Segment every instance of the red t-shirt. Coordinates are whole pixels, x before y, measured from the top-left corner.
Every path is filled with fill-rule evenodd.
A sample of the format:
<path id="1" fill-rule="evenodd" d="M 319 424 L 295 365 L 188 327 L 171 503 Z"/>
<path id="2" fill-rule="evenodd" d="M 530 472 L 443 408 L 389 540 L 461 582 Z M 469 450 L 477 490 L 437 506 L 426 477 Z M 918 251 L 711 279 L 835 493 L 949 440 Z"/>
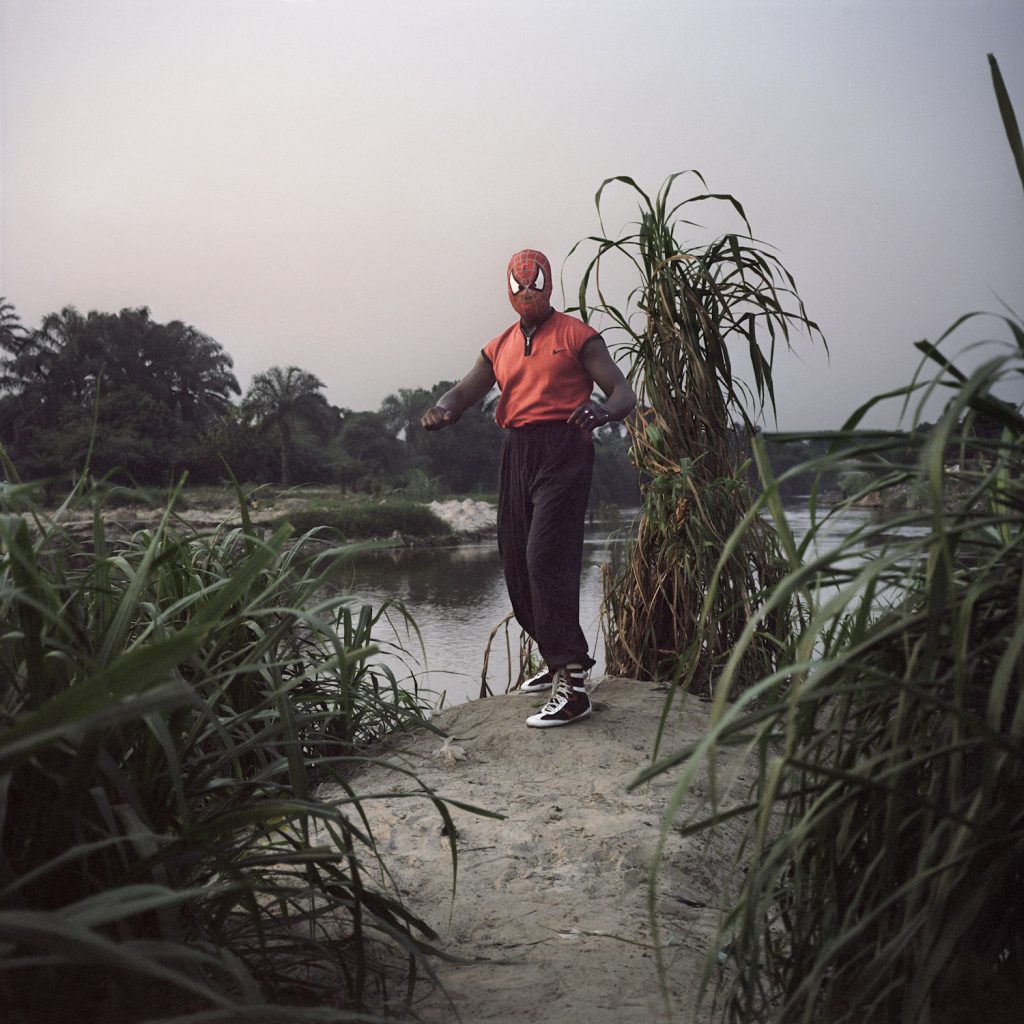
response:
<path id="1" fill-rule="evenodd" d="M 583 366 L 581 357 L 586 344 L 600 335 L 594 329 L 575 317 L 555 311 L 537 328 L 528 346 L 520 323 L 515 324 L 490 341 L 482 351 L 491 364 L 501 394 L 496 411 L 496 421 L 502 428 L 513 428 L 536 422 L 565 421 L 576 408 L 590 399 L 594 384 L 593 379 Z"/>

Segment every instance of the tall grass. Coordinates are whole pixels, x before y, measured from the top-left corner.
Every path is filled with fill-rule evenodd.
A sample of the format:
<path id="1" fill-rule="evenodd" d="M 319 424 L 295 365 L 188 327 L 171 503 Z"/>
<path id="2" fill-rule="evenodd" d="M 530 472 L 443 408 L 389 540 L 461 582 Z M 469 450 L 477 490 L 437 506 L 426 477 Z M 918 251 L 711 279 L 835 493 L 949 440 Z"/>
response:
<path id="1" fill-rule="evenodd" d="M 651 197 L 628 176 L 605 180 L 595 198 L 600 215 L 606 187 L 626 187 L 636 199 L 640 217 L 628 234 L 614 239 L 603 234 L 586 240 L 598 248 L 580 281 L 579 308 L 585 319 L 601 312 L 627 334 L 624 350 L 642 411 L 630 426 L 633 459 L 642 472 L 643 507 L 637 537 L 631 546 L 625 569 L 607 589 L 607 655 L 609 671 L 644 678 L 685 677 L 692 688 L 707 688 L 750 617 L 761 593 L 778 579 L 783 564 L 773 531 L 757 516 L 749 523 L 708 600 L 718 555 L 728 537 L 750 509 L 753 497 L 739 439 L 762 409 L 774 404 L 772 370 L 776 344 L 787 344 L 794 327 L 817 333 L 798 298 L 792 278 L 770 248 L 753 238 L 742 206 L 732 196 L 699 192 L 676 202 L 673 192 L 682 175 L 675 174 Z M 727 233 L 706 244 L 687 243 L 680 235 L 695 225 L 684 217 L 700 204 L 722 204 L 739 219 L 747 234 Z M 748 648 L 740 683 L 770 670 L 789 628 L 789 616 L 783 609 Z M 607 300 L 600 282 L 605 262 L 624 258 L 639 281 L 623 311 Z M 735 349 L 747 353 L 750 387 L 733 367 Z M 701 188 L 707 188 L 699 173 L 689 172 Z"/>
<path id="2" fill-rule="evenodd" d="M 910 383 L 864 405 L 833 436 L 832 452 L 815 468 L 853 462 L 865 476 L 862 491 L 892 495 L 913 487 L 925 507 L 862 526 L 832 550 L 816 550 L 815 530 L 799 545 L 791 535 L 762 445 L 754 453 L 788 558 L 787 572 L 751 619 L 724 669 L 710 734 L 696 746 L 666 754 L 636 781 L 678 769 L 678 787 L 665 821 L 672 824 L 697 765 L 723 744 L 747 744 L 759 766 L 749 793 L 722 795 L 709 818 L 683 823 L 685 833 L 713 830 L 727 820 L 746 821 L 720 932 L 704 979 L 722 1019 L 737 1022 L 893 1022 L 897 1024 L 1019 1020 L 1024 1001 L 1024 527 L 1024 423 L 1019 398 L 1024 369 L 1024 322 L 1011 314 L 994 317 L 1003 339 L 984 336 L 971 346 L 971 370 L 949 348 L 981 319 L 976 313 L 958 320 L 937 343 L 920 342 L 921 370 Z M 806 623 L 792 638 L 778 667 L 729 705 L 725 696 L 763 617 L 793 602 L 810 610 Z M 867 443 L 855 432 L 867 411 L 885 399 L 899 401 L 914 420 L 916 455 L 896 461 L 896 442 L 877 437 Z M 990 57 L 995 89 L 1023 184 L 1024 153 L 998 68 Z M 924 400 L 937 392 L 949 396 L 943 415 L 931 431 L 917 429 Z M 819 513 L 818 526 L 844 509 Z"/>
<path id="3" fill-rule="evenodd" d="M 261 536 L 243 513 L 242 527 L 201 535 L 175 527 L 170 507 L 158 527 L 113 544 L 106 536 L 101 505 L 95 505 L 91 538 L 79 543 L 61 526 L 70 502 L 48 518 L 35 509 L 29 488 L 9 483 L 0 493 L 0 1016 L 7 1022 L 187 1020 L 369 1020 L 400 1004 L 434 933 L 393 895 L 356 793 L 326 804 L 314 792 L 322 778 L 347 783 L 347 770 L 375 737 L 425 720 L 417 695 L 400 689 L 389 669 L 375 663 L 374 632 L 383 609 L 353 608 L 325 582 L 341 553 L 291 537 L 288 526 Z M 450 823 L 446 804 L 425 788 L 444 823 Z"/>

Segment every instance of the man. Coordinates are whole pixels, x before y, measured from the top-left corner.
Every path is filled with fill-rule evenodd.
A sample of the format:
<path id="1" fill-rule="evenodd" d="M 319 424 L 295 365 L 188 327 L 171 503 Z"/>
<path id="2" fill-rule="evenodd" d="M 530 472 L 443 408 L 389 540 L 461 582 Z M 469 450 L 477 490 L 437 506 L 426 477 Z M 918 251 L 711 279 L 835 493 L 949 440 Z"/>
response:
<path id="1" fill-rule="evenodd" d="M 594 665 L 579 620 L 579 594 L 584 525 L 594 458 L 592 430 L 629 414 L 635 406 L 634 393 L 597 332 L 577 318 L 555 311 L 550 304 L 552 278 L 549 260 L 540 252 L 529 249 L 514 254 L 507 267 L 508 296 L 520 320 L 486 344 L 468 374 L 423 415 L 422 426 L 429 431 L 451 426 L 496 383 L 502 392 L 496 411 L 496 422 L 508 431 L 502 451 L 499 485 L 498 542 L 515 618 L 536 643 L 547 670 L 522 685 L 523 693 L 550 691 L 550 701 L 526 722 L 533 727 L 563 726 L 590 716 L 592 709 L 586 686 L 587 671 Z M 595 382 L 607 397 L 603 405 L 590 401 Z"/>

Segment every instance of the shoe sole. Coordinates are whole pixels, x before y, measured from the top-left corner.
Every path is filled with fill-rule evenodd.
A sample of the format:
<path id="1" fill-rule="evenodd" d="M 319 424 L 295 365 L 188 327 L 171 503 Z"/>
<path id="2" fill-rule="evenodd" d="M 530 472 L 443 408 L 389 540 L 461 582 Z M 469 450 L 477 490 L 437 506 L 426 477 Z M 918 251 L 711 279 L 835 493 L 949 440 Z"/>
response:
<path id="1" fill-rule="evenodd" d="M 570 725 L 590 717 L 593 711 L 592 706 L 584 712 L 568 720 L 546 720 L 536 721 L 533 717 L 526 719 L 526 724 L 531 727 L 540 728 L 550 728 Z"/>
<path id="2" fill-rule="evenodd" d="M 523 685 L 518 688 L 518 692 L 530 694 L 536 694 L 541 693 L 550 694 L 552 691 L 552 678 L 550 672 L 545 679 L 537 681 L 535 677 L 524 681 Z"/>

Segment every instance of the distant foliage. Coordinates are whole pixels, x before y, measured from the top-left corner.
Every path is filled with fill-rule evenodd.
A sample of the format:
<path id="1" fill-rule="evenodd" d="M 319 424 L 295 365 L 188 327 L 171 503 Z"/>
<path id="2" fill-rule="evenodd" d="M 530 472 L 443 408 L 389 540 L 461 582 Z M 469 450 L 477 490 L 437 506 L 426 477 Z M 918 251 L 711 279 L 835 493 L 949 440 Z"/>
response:
<path id="1" fill-rule="evenodd" d="M 442 491 L 455 494 L 466 494 L 493 491 L 496 487 L 501 449 L 505 434 L 494 421 L 494 403 L 487 400 L 467 410 L 459 421 L 457 429 L 432 432 L 424 431 L 420 425 L 421 417 L 455 382 L 448 380 L 439 382 L 430 389 L 403 390 L 385 399 L 381 411 L 391 430 L 404 439 L 408 453 L 409 467 L 439 481 Z"/>
<path id="2" fill-rule="evenodd" d="M 84 316 L 71 307 L 45 317 L 37 330 L 25 330 L 13 320 L 6 305 L 0 339 L 0 438 L 27 477 L 72 476 L 87 468 L 95 475 L 115 474 L 142 483 L 165 483 L 175 478 L 187 464 L 201 434 L 231 409 L 231 395 L 240 393 L 230 358 L 214 340 L 178 320 L 163 325 L 152 320 L 147 308 L 126 309 L 117 314 L 92 312 Z"/>
<path id="3" fill-rule="evenodd" d="M 423 414 L 454 382 L 444 380 L 428 388 L 403 389 L 386 397 L 378 411 L 354 411 L 330 405 L 323 380 L 298 366 L 274 366 L 256 375 L 241 401 L 230 358 L 212 338 L 181 322 L 155 323 L 146 308 L 82 315 L 71 306 L 45 317 L 37 330 L 25 328 L 11 304 L 0 298 L 0 442 L 27 480 L 48 480 L 51 494 L 62 493 L 80 472 L 124 484 L 172 486 L 186 470 L 193 484 L 229 484 L 232 479 L 258 484 L 337 484 L 342 491 L 372 493 L 403 491 L 426 500 L 443 495 L 494 493 L 504 432 L 495 424 L 493 399 L 465 412 L 457 432 L 426 433 L 419 424 Z M 609 433 L 595 468 L 594 500 L 635 504 L 635 470 L 628 467 L 627 445 Z"/>
<path id="4" fill-rule="evenodd" d="M 627 430 L 623 424 L 615 424 L 595 431 L 595 459 L 589 506 L 594 509 L 604 505 L 633 508 L 639 507 L 641 502 L 641 473 L 632 458 L 632 444 Z"/>
<path id="5" fill-rule="evenodd" d="M 400 485 L 408 476 L 407 446 L 393 432 L 383 413 L 364 412 L 347 414 L 339 431 L 328 448 L 333 478 L 347 490 L 377 492 Z"/>

